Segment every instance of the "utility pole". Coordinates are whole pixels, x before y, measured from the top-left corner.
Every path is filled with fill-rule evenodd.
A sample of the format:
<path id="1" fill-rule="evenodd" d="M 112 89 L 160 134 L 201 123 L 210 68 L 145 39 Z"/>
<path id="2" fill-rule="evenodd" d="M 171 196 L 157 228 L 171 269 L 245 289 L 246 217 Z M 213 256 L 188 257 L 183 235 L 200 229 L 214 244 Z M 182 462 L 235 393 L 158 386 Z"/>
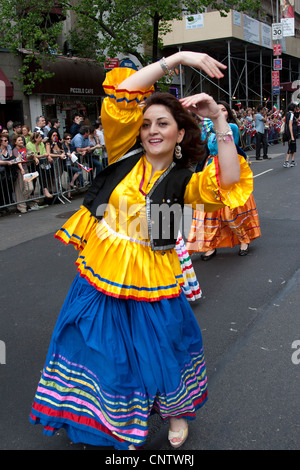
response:
<path id="1" fill-rule="evenodd" d="M 279 0 L 276 0 L 276 22 L 279 23 Z M 277 109 L 279 112 L 280 108 L 280 90 L 279 93 L 277 96 Z M 277 40 L 277 44 L 281 41 Z M 280 80 L 279 82 L 279 87 L 280 85 Z M 280 75 L 280 72 L 279 73 Z"/>

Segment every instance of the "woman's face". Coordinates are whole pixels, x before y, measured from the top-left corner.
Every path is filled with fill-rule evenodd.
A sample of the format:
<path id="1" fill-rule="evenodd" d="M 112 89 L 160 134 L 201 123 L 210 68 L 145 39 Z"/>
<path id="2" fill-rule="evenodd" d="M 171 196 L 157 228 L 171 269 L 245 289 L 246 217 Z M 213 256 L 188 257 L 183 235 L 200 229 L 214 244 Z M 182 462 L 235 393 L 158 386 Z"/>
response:
<path id="1" fill-rule="evenodd" d="M 15 142 L 16 146 L 19 147 L 23 147 L 24 145 L 23 139 L 22 137 L 18 137 Z"/>
<path id="2" fill-rule="evenodd" d="M 228 117 L 228 112 L 225 106 L 221 104 L 218 104 L 218 106 L 221 111 L 224 115 L 227 120 Z"/>
<path id="3" fill-rule="evenodd" d="M 25 137 L 26 136 L 28 135 L 28 131 L 27 127 L 22 127 L 22 133 Z"/>
<path id="4" fill-rule="evenodd" d="M 185 133 L 184 129 L 179 130 L 175 120 L 168 108 L 163 105 L 156 105 L 156 104 L 149 107 L 144 114 L 144 120 L 140 132 L 140 136 L 143 147 L 148 156 L 162 157 L 169 156 L 172 160 L 173 158 L 174 149 L 176 144 L 181 142 Z"/>
<path id="5" fill-rule="evenodd" d="M 5 146 L 6 148 L 8 145 L 8 138 L 6 137 L 2 137 L 1 140 L 1 145 Z"/>

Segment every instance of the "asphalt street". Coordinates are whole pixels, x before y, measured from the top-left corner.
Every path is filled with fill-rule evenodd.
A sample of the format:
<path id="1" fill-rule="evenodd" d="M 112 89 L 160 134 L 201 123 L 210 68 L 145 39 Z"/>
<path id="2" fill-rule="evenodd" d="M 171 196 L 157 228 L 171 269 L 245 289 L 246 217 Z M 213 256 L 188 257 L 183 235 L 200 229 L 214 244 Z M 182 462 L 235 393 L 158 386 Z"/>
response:
<path id="1" fill-rule="evenodd" d="M 256 161 L 253 152 L 249 152 L 254 179 L 254 195 L 260 218 L 262 236 L 251 244 L 249 256 L 238 257 L 238 247 L 218 250 L 217 256 L 208 262 L 203 262 L 198 253 L 191 258 L 204 296 L 191 307 L 202 330 L 208 374 L 209 398 L 207 404 L 198 412 L 197 419 L 190 424 L 189 438 L 181 449 L 185 451 L 211 450 L 297 450 L 300 446 L 300 258 L 299 238 L 300 230 L 300 162 L 295 168 L 282 168 L 286 147 L 280 144 L 269 147 L 270 160 Z M 65 297 L 76 273 L 76 252 L 72 246 L 67 247 L 52 237 L 65 220 L 81 206 L 82 198 L 78 197 L 69 204 L 60 204 L 23 215 L 14 214 L 0 218 L 1 305 L 0 326 L 0 450 L 93 450 L 91 446 L 71 443 L 63 430 L 51 438 L 44 436 L 40 426 L 31 426 L 28 418 L 39 377 L 43 366 L 54 325 Z M 154 415 L 150 421 L 150 430 L 145 449 L 171 451 L 167 439 L 168 425 Z"/>

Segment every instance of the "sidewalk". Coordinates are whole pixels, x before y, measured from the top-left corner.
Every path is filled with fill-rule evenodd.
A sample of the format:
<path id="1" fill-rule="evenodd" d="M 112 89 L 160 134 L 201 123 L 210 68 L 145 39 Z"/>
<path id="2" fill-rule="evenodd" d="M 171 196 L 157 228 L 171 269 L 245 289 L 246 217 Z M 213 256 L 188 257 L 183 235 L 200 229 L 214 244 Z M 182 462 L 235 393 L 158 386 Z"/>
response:
<path id="1" fill-rule="evenodd" d="M 48 234 L 53 233 L 60 228 L 62 224 L 78 210 L 83 202 L 84 194 L 80 194 L 70 203 L 63 204 L 59 203 L 52 206 L 45 207 L 37 211 L 29 212 L 25 214 L 14 213 L 0 218 L 1 233 L 0 246 L 0 251 L 20 244 Z"/>

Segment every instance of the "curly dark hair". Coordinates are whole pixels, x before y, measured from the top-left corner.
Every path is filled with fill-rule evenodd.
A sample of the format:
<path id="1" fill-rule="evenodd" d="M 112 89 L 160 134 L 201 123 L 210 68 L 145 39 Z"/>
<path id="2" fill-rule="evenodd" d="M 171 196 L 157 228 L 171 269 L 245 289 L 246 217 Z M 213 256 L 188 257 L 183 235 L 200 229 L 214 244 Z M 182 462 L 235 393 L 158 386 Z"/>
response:
<path id="1" fill-rule="evenodd" d="M 182 159 L 179 160 L 174 157 L 175 162 L 187 168 L 200 161 L 205 157 L 205 147 L 204 143 L 201 139 L 201 133 L 198 125 L 195 119 L 189 111 L 187 111 L 175 97 L 169 93 L 165 92 L 154 92 L 147 100 L 143 112 L 153 105 L 162 105 L 168 108 L 175 120 L 179 129 L 185 129 L 184 137 L 180 144 L 182 153 Z"/>

